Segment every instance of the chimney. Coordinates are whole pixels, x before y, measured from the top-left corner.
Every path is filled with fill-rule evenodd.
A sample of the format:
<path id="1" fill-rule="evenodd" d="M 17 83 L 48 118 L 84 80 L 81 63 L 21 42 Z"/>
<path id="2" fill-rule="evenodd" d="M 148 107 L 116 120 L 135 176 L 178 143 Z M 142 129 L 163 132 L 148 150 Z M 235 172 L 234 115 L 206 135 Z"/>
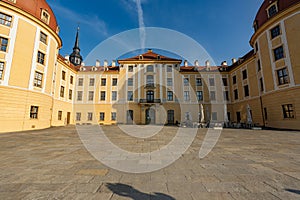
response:
<path id="1" fill-rule="evenodd" d="M 194 63 L 195 67 L 198 67 L 199 65 L 199 61 L 197 59 Z"/>
<path id="2" fill-rule="evenodd" d="M 205 60 L 205 65 L 206 67 L 210 67 L 210 61 L 208 59 L 206 62 Z"/>
<path id="3" fill-rule="evenodd" d="M 104 67 L 107 67 L 108 65 L 108 61 L 106 60 L 104 60 Z"/>
<path id="4" fill-rule="evenodd" d="M 85 63 L 83 62 L 82 61 L 81 66 L 85 66 Z"/>
<path id="5" fill-rule="evenodd" d="M 114 59 L 112 62 L 112 67 L 115 67 L 116 65 L 116 61 Z"/>
<path id="6" fill-rule="evenodd" d="M 148 49 L 148 53 L 154 52 L 152 50 L 152 49 Z"/>
<path id="7" fill-rule="evenodd" d="M 232 58 L 232 64 L 233 64 L 237 62 L 236 58 Z"/>
<path id="8" fill-rule="evenodd" d="M 227 61 L 223 61 L 221 64 L 221 66 L 227 66 Z"/>
<path id="9" fill-rule="evenodd" d="M 186 60 L 184 60 L 184 66 L 187 67 L 188 67 L 188 61 Z"/>
<path id="10" fill-rule="evenodd" d="M 69 60 L 69 55 L 65 55 L 65 57 L 63 57 L 67 60 Z"/>
<path id="11" fill-rule="evenodd" d="M 94 66 L 99 67 L 100 67 L 100 60 L 96 60 L 96 65 Z"/>

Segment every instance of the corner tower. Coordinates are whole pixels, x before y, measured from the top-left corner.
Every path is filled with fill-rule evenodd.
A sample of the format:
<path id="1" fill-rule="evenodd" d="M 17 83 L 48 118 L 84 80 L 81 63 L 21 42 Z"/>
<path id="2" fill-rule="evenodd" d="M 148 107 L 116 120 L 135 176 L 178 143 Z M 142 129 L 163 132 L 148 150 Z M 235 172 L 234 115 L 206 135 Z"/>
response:
<path id="1" fill-rule="evenodd" d="M 82 61 L 82 56 L 80 55 L 79 40 L 79 28 L 78 26 L 77 30 L 75 42 L 73 49 L 73 51 L 70 56 L 69 58 L 70 62 L 76 66 L 81 65 Z"/>

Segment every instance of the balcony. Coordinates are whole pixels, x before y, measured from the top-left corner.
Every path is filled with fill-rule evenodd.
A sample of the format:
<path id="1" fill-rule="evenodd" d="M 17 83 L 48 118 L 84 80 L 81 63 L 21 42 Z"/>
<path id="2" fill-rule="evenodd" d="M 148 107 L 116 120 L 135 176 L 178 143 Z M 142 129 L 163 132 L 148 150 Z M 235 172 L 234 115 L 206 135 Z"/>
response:
<path id="1" fill-rule="evenodd" d="M 161 103 L 161 99 L 140 99 L 139 102 L 141 104 L 150 104 Z"/>
<path id="2" fill-rule="evenodd" d="M 145 89 L 154 89 L 155 88 L 155 84 L 153 83 L 148 83 L 145 85 Z"/>

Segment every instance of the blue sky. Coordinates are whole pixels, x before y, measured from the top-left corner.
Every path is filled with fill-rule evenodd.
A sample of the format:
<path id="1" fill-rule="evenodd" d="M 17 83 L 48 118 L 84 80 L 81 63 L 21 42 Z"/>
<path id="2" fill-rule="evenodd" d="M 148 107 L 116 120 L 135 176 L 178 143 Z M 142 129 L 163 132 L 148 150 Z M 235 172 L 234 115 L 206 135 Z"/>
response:
<path id="1" fill-rule="evenodd" d="M 80 43 L 81 53 L 84 58 L 101 42 L 110 37 L 121 32 L 132 29 L 137 28 L 141 25 L 148 27 L 160 27 L 175 30 L 185 34 L 195 40 L 204 47 L 218 65 L 226 59 L 230 64 L 231 58 L 237 58 L 242 56 L 251 49 L 249 41 L 253 33 L 252 24 L 257 11 L 264 0 L 228 0 L 224 1 L 192 0 L 91 0 L 87 1 L 71 0 L 47 0 L 54 12 L 60 27 L 60 36 L 63 41 L 63 46 L 60 52 L 63 56 L 71 53 L 74 44 L 76 29 L 79 22 L 80 26 Z M 136 1 L 141 1 L 141 7 L 138 7 Z M 204 64 L 201 60 L 199 64 Z"/>

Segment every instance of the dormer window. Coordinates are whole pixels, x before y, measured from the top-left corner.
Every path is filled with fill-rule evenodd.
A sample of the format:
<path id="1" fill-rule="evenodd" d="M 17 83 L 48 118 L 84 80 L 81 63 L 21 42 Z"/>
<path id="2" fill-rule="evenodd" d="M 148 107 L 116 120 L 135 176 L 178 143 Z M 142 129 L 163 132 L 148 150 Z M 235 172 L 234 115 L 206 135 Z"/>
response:
<path id="1" fill-rule="evenodd" d="M 269 6 L 267 10 L 268 14 L 269 19 L 270 18 L 277 14 L 278 13 L 277 2 L 275 2 L 275 3 Z"/>
<path id="2" fill-rule="evenodd" d="M 42 10 L 41 16 L 41 20 L 47 24 L 49 24 L 50 17 L 49 13 L 45 10 Z"/>
<path id="3" fill-rule="evenodd" d="M 15 3 L 16 3 L 16 0 L 9 0 L 10 2 Z"/>
<path id="4" fill-rule="evenodd" d="M 143 60 L 143 55 L 139 55 L 139 60 Z"/>
<path id="5" fill-rule="evenodd" d="M 161 56 L 159 55 L 157 55 L 157 60 L 161 60 Z"/>

